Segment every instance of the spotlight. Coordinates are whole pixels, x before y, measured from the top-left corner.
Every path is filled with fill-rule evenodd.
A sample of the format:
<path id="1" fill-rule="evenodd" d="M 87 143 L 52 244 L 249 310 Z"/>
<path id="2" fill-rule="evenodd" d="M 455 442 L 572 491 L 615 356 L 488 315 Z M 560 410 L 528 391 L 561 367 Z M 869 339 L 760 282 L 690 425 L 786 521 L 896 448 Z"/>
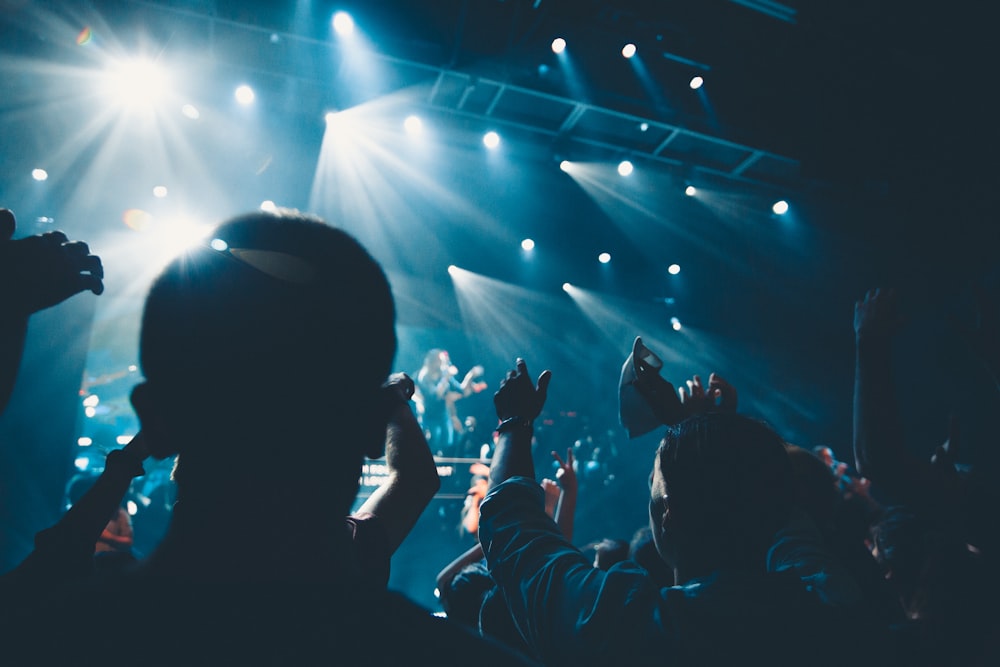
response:
<path id="1" fill-rule="evenodd" d="M 598 261 L 603 264 L 607 264 L 611 261 L 611 257 L 610 253 L 602 252 L 598 257 Z"/>
<path id="2" fill-rule="evenodd" d="M 457 266 L 452 264 L 447 267 L 448 274 L 454 277 L 457 274 L 458 268 Z"/>
<path id="3" fill-rule="evenodd" d="M 414 115 L 409 115 L 404 122 L 404 128 L 409 134 L 413 135 L 420 134 L 423 128 L 421 119 Z"/>
<path id="4" fill-rule="evenodd" d="M 169 86 L 169 80 L 165 71 L 154 62 L 141 58 L 133 60 L 111 64 L 107 84 L 108 90 L 122 106 L 129 108 L 142 107 L 149 109 L 167 93 Z"/>
<path id="5" fill-rule="evenodd" d="M 120 435 L 116 437 L 116 443 L 119 445 L 127 445 L 132 440 L 134 436 L 126 435 Z"/>
<path id="6" fill-rule="evenodd" d="M 688 185 L 685 189 L 685 194 L 690 197 L 691 196 L 695 196 L 693 195 L 697 194 L 697 190 L 694 186 L 690 185 Z"/>
<path id="7" fill-rule="evenodd" d="M 160 185 L 153 188 L 153 195 L 158 198 L 163 198 L 167 196 L 168 192 L 167 187 Z"/>
<path id="8" fill-rule="evenodd" d="M 44 181 L 48 179 L 48 174 L 46 170 L 39 168 L 34 168 L 31 173 L 32 178 L 37 181 Z"/>
<path id="9" fill-rule="evenodd" d="M 84 411 L 87 418 L 93 418 L 96 414 L 96 408 L 92 406 L 87 406 Z"/>
<path id="10" fill-rule="evenodd" d="M 639 130 L 642 132 L 647 132 L 649 129 L 649 124 L 646 122 L 641 122 L 639 126 Z"/>
<path id="11" fill-rule="evenodd" d="M 138 507 L 137 503 L 133 500 L 128 500 L 126 503 L 126 509 L 127 513 L 131 516 L 135 516 L 138 512 Z"/>
<path id="12" fill-rule="evenodd" d="M 351 16 L 347 12 L 339 11 L 334 14 L 332 21 L 332 24 L 336 33 L 342 36 L 348 36 L 354 33 L 354 22 Z"/>
<path id="13" fill-rule="evenodd" d="M 91 394 L 84 399 L 82 403 L 85 407 L 96 407 L 100 401 L 99 396 L 95 394 Z"/>
<path id="14" fill-rule="evenodd" d="M 560 37 L 553 40 L 551 44 L 551 48 L 554 53 L 559 54 L 565 51 L 567 45 L 565 39 Z"/>
<path id="15" fill-rule="evenodd" d="M 783 200 L 779 200 L 772 205 L 772 211 L 777 215 L 784 215 L 789 210 L 789 206 L 787 202 Z"/>
<path id="16" fill-rule="evenodd" d="M 636 53 L 636 48 L 635 44 L 629 43 L 623 47 L 622 52 L 621 52 L 624 58 L 629 59 L 633 57 Z"/>
<path id="17" fill-rule="evenodd" d="M 199 119 L 200 113 L 198 109 L 194 106 L 190 104 L 184 104 L 181 109 L 181 113 L 186 117 L 190 119 L 195 120 Z"/>
<path id="18" fill-rule="evenodd" d="M 568 293 L 572 287 L 570 283 L 566 282 L 562 284 L 562 289 Z"/>
<path id="19" fill-rule="evenodd" d="M 681 323 L 677 317 L 671 317 L 670 320 L 671 326 L 673 330 L 678 331 L 682 329 Z"/>
<path id="20" fill-rule="evenodd" d="M 680 273 L 681 268 L 678 264 L 674 263 L 668 267 L 668 273 L 672 275 L 676 275 Z"/>
<path id="21" fill-rule="evenodd" d="M 522 249 L 526 251 L 530 251 L 534 249 L 536 243 L 532 239 L 528 238 L 522 240 L 521 245 Z"/>
<path id="22" fill-rule="evenodd" d="M 74 464 L 76 468 L 82 471 L 88 470 L 89 462 L 89 457 L 79 457 L 75 459 Z"/>
<path id="23" fill-rule="evenodd" d="M 634 167 L 632 163 L 627 160 L 623 160 L 625 161 L 620 162 L 617 169 L 619 174 L 622 176 L 628 176 L 633 173 Z"/>
<path id="24" fill-rule="evenodd" d="M 274 212 L 278 209 L 275 204 L 272 200 L 264 200 L 260 205 L 260 210 L 268 212 Z"/>
<path id="25" fill-rule="evenodd" d="M 79 438 L 77 442 L 78 446 L 83 447 L 91 446 L 93 443 L 92 438 L 84 436 Z"/>
<path id="26" fill-rule="evenodd" d="M 694 76 L 690 81 L 689 85 L 692 90 L 696 90 L 702 87 L 704 83 L 704 79 L 700 76 Z"/>
<path id="27" fill-rule="evenodd" d="M 560 171 L 561 170 L 565 172 L 569 172 L 571 164 L 568 160 L 562 160 L 559 164 Z"/>
<path id="28" fill-rule="evenodd" d="M 217 251 L 222 252 L 228 249 L 228 246 L 227 242 L 219 238 L 211 239 L 209 246 L 213 249 Z"/>
<path id="29" fill-rule="evenodd" d="M 245 106 L 253 103 L 255 96 L 253 89 L 249 86 L 244 84 L 236 88 L 234 95 L 235 98 L 238 103 Z"/>
<path id="30" fill-rule="evenodd" d="M 484 135 L 483 140 L 484 145 L 488 148 L 493 149 L 497 148 L 500 142 L 500 138 L 498 134 L 493 131 L 489 131 Z"/>

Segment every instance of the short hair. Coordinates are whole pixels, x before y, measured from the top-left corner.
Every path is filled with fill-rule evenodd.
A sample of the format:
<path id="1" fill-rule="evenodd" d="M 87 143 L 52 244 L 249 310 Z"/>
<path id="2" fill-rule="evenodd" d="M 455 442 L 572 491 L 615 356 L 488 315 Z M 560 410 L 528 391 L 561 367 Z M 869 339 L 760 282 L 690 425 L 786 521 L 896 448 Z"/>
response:
<path id="1" fill-rule="evenodd" d="M 173 260 L 154 281 L 145 303 L 140 343 L 140 360 L 144 374 L 159 401 L 172 400 L 192 437 L 205 433 L 201 441 L 221 439 L 247 448 L 283 433 L 305 435 L 325 422 L 328 431 L 349 438 L 345 430 L 370 406 L 390 370 L 396 349 L 394 302 L 383 269 L 351 235 L 316 218 L 293 211 L 247 213 L 220 224 L 207 238 L 212 240 Z M 219 449 L 218 456 L 227 458 L 237 452 Z M 188 454 L 177 443 L 183 459 Z"/>
<path id="2" fill-rule="evenodd" d="M 660 470 L 666 484 L 670 505 L 685 517 L 684 524 L 688 531 L 693 531 L 708 544 L 726 546 L 727 553 L 735 558 L 758 557 L 766 553 L 776 531 L 784 525 L 790 516 L 794 496 L 791 465 L 781 437 L 762 422 L 734 413 L 710 412 L 693 416 L 670 428 L 660 445 Z"/>

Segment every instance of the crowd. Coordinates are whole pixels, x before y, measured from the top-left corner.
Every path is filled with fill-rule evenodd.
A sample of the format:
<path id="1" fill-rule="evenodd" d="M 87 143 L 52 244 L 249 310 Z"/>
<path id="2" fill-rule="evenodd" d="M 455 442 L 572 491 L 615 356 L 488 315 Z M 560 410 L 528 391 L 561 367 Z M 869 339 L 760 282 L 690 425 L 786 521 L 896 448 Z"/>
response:
<path id="1" fill-rule="evenodd" d="M 637 339 L 621 375 L 622 424 L 630 436 L 655 430 L 664 434 L 648 465 L 648 524 L 577 547 L 573 521 L 582 495 L 600 495 L 615 442 L 579 441 L 567 451 L 539 451 L 534 425 L 545 405 L 552 373 L 533 374 L 520 357 L 499 384 L 493 400 L 498 424 L 489 466 L 477 469 L 478 502 L 466 514 L 476 543 L 436 574 L 442 612 L 434 614 L 388 589 L 390 560 L 440 486 L 431 450 L 411 403 L 420 383 L 391 371 L 396 349 L 394 301 L 384 271 L 352 236 L 312 216 L 283 210 L 242 215 L 220 224 L 204 243 L 175 258 L 154 281 L 145 301 L 140 338 L 141 381 L 131 395 L 142 430 L 131 443 L 109 454 L 104 468 L 57 523 L 37 534 L 34 552 L 0 579 L 0 651 L 4 664 L 91 664 L 126 661 L 155 664 L 542 664 L 992 665 L 1000 662 L 1000 615 L 995 607 L 997 531 L 990 517 L 998 491 L 991 481 L 961 465 L 957 434 L 926 461 L 909 453 L 893 388 L 892 341 L 901 324 L 896 293 L 880 288 L 863 295 L 855 307 L 854 467 L 837 461 L 830 450 L 797 448 L 765 423 L 739 412 L 737 390 L 716 373 L 686 381 L 678 392 L 661 374 L 658 359 Z M 83 291 L 103 291 L 101 260 L 84 244 L 54 233 L 14 240 L 15 219 L 0 211 L 0 410 L 13 392 L 30 315 Z M 127 558 L 127 529 L 116 530 L 122 497 L 147 460 L 173 460 L 176 501 L 165 537 L 148 556 Z M 352 513 L 364 458 L 385 458 L 387 481 Z M 279 387 L 269 411 L 257 409 L 259 386 Z M 182 385 L 192 398 L 182 412 L 169 401 Z M 186 383 L 197 369 L 198 387 Z"/>

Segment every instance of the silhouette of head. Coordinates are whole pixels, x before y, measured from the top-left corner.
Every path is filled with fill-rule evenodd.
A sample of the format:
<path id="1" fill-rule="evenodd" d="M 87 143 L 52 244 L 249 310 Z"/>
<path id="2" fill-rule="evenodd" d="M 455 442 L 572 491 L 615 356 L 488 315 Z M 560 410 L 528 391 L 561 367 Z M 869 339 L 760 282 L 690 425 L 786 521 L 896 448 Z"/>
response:
<path id="1" fill-rule="evenodd" d="M 364 454 L 377 456 L 384 441 L 384 420 L 379 423 L 376 395 L 390 370 L 396 347 L 393 299 L 383 270 L 353 237 L 310 216 L 284 211 L 276 213 L 257 212 L 233 218 L 214 229 L 206 243 L 173 260 L 153 283 L 145 304 L 139 354 L 146 382 L 135 389 L 132 398 L 154 455 L 180 454 L 176 472 L 178 490 L 222 479 L 266 479 L 269 484 L 294 483 L 303 488 L 313 475 L 347 505 L 355 494 L 359 467 Z"/>
<path id="2" fill-rule="evenodd" d="M 708 413 L 694 416 L 669 429 L 658 450 L 651 480 L 650 519 L 657 548 L 668 563 L 676 567 L 679 560 L 697 568 L 703 566 L 764 567 L 766 553 L 775 533 L 788 519 L 793 500 L 792 470 L 782 439 L 763 423 L 732 413 Z"/>

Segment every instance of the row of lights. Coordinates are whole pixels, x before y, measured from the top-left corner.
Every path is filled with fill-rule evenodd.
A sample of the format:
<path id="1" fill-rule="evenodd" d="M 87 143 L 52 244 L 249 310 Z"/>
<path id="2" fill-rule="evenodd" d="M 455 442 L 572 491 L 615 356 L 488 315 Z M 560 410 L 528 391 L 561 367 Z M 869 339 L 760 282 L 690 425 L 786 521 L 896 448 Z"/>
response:
<path id="1" fill-rule="evenodd" d="M 526 252 L 530 252 L 534 250 L 536 245 L 534 240 L 530 238 L 526 238 L 520 242 L 521 248 Z M 598 255 L 598 261 L 602 264 L 608 264 L 611 260 L 611 254 L 607 252 L 603 252 Z M 676 275 L 680 273 L 681 268 L 679 264 L 674 263 L 669 266 L 667 270 L 672 275 Z"/>
<path id="2" fill-rule="evenodd" d="M 551 44 L 551 49 L 556 55 L 564 53 L 567 47 L 567 43 L 565 39 L 561 37 L 556 37 Z M 625 59 L 632 59 L 637 53 L 637 46 L 633 43 L 628 43 L 623 46 L 621 53 Z M 704 78 L 700 76 L 695 76 L 690 80 L 689 85 L 692 90 L 700 89 L 704 84 Z"/>

